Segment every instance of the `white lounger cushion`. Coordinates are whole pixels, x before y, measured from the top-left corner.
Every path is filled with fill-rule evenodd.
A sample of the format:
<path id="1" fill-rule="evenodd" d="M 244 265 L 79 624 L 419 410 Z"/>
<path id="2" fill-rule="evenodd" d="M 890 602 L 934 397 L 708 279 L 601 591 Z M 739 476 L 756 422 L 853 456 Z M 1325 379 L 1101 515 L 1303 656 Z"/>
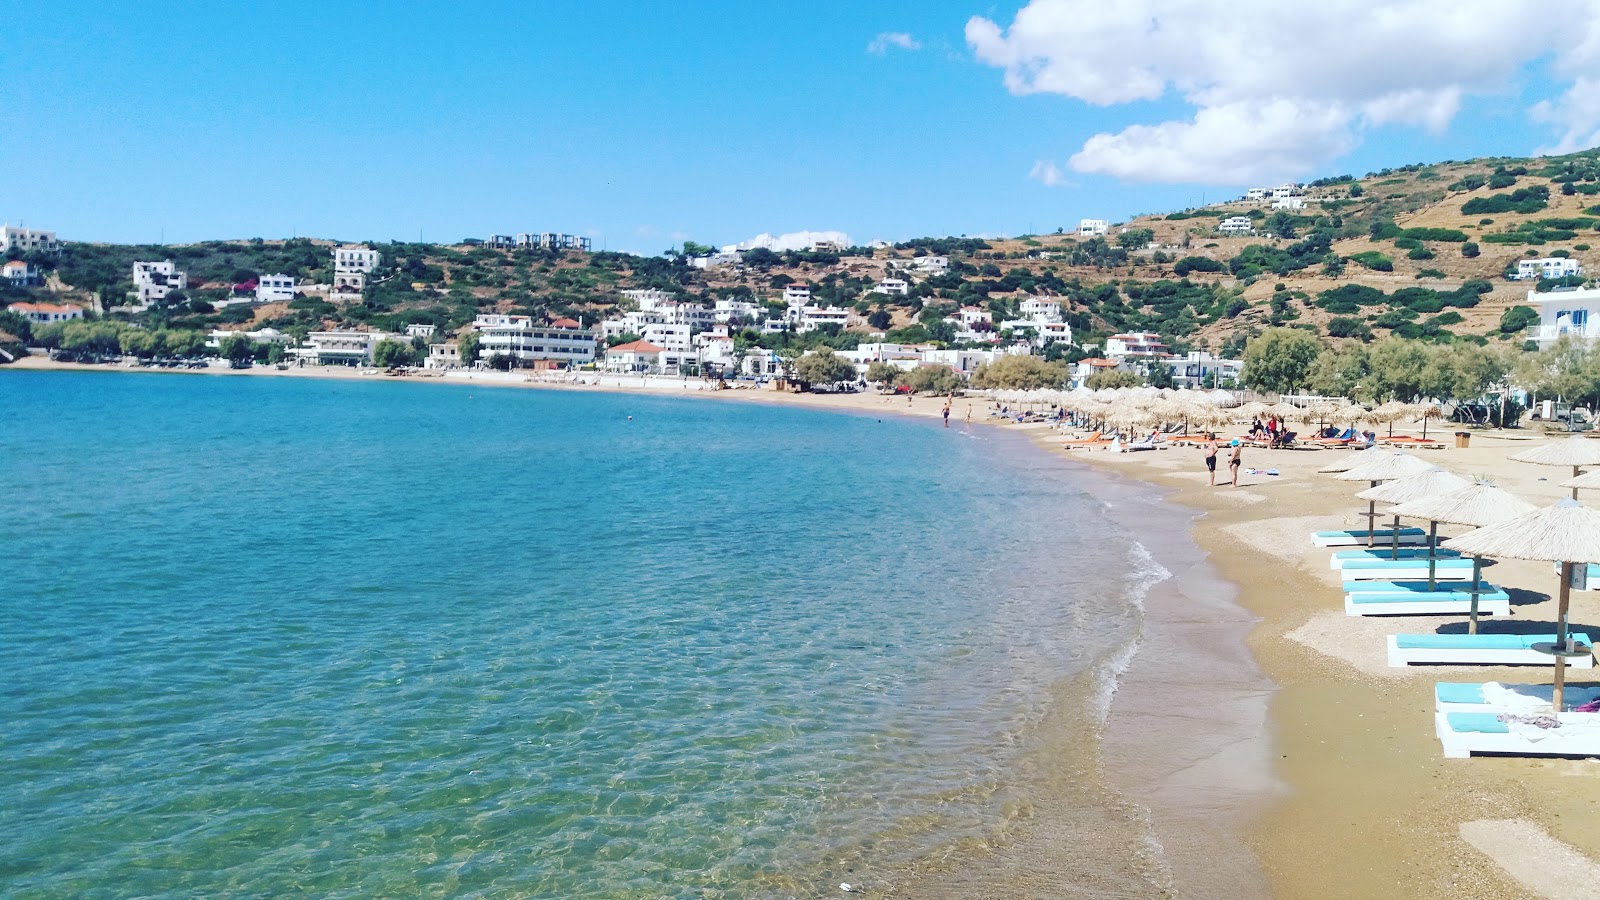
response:
<path id="1" fill-rule="evenodd" d="M 1456 634 L 1401 634 L 1387 636 L 1388 663 L 1392 668 L 1413 664 L 1510 665 L 1554 666 L 1554 657 L 1531 648 L 1535 642 L 1554 642 L 1556 635 Z M 1591 668 L 1594 662 L 1592 653 L 1586 656 L 1568 658 L 1567 665 L 1578 668 Z M 1573 637 L 1581 647 L 1592 647 L 1586 634 L 1573 633 Z"/>
<path id="2" fill-rule="evenodd" d="M 1311 534 L 1311 542 L 1317 547 L 1334 547 L 1365 546 L 1368 541 L 1369 531 L 1362 530 L 1335 530 L 1315 532 Z M 1401 528 L 1399 542 L 1403 545 L 1425 543 L 1428 537 L 1422 528 Z M 1394 532 L 1392 528 L 1381 528 L 1372 533 L 1374 542 L 1392 542 Z"/>
<path id="3" fill-rule="evenodd" d="M 1553 696 L 1553 685 L 1546 683 L 1534 684 L 1491 682 L 1476 683 L 1439 682 L 1435 684 L 1435 711 L 1451 712 L 1498 711 L 1540 712 L 1550 710 Z M 1600 697 L 1600 686 L 1569 685 L 1563 691 L 1563 705 L 1569 709 Z"/>
<path id="4" fill-rule="evenodd" d="M 1436 733 L 1447 758 L 1465 758 L 1475 753 L 1493 753 L 1535 756 L 1600 756 L 1600 713 L 1563 713 L 1558 716 L 1559 727 L 1546 729 L 1516 722 L 1501 721 L 1501 714 L 1493 712 L 1450 712 L 1435 713 Z"/>

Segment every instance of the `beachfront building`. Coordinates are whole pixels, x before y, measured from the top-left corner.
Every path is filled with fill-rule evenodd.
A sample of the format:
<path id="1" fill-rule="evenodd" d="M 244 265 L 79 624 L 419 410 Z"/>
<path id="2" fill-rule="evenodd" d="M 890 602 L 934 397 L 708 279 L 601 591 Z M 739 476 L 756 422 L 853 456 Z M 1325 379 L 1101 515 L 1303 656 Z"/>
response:
<path id="1" fill-rule="evenodd" d="M 381 253 L 365 245 L 341 245 L 333 250 L 333 256 L 336 272 L 358 272 L 364 274 L 370 274 L 381 263 Z"/>
<path id="2" fill-rule="evenodd" d="M 607 348 L 604 357 L 604 368 L 609 372 L 653 373 L 659 371 L 665 348 L 643 340 L 639 340 Z"/>
<path id="3" fill-rule="evenodd" d="M 14 287 L 26 286 L 34 283 L 39 276 L 36 272 L 25 260 L 11 260 L 0 266 L 0 280 Z"/>
<path id="4" fill-rule="evenodd" d="M 1117 333 L 1107 338 L 1105 344 L 1105 355 L 1112 358 L 1136 357 L 1149 359 L 1168 355 L 1168 349 L 1158 334 L 1146 332 Z"/>
<path id="5" fill-rule="evenodd" d="M 1583 289 L 1559 288 L 1548 292 L 1528 291 L 1525 303 L 1540 312 L 1540 323 L 1529 327 L 1524 334 L 1525 340 L 1536 341 L 1542 350 L 1565 335 L 1587 341 L 1600 335 L 1600 289 L 1592 288 Z"/>
<path id="6" fill-rule="evenodd" d="M 918 361 L 921 366 L 943 366 L 958 374 L 969 375 L 980 366 L 991 362 L 1006 354 L 1002 351 L 992 350 L 924 349 L 920 354 Z"/>
<path id="7" fill-rule="evenodd" d="M 1100 357 L 1088 357 L 1073 364 L 1070 373 L 1070 387 L 1074 389 L 1085 387 L 1089 378 L 1096 373 L 1120 369 L 1127 371 L 1134 371 L 1119 360 Z"/>
<path id="8" fill-rule="evenodd" d="M 480 334 L 478 353 L 483 360 L 499 355 L 515 358 L 519 367 L 540 369 L 577 367 L 594 363 L 596 345 L 592 334 L 570 320 L 563 320 L 574 328 L 554 324 L 535 324 L 529 315 L 481 314 L 474 318 L 474 327 Z"/>
<path id="9" fill-rule="evenodd" d="M 1217 227 L 1218 232 L 1224 235 L 1237 236 L 1250 235 L 1254 233 L 1254 226 L 1252 220 L 1247 216 L 1239 215 L 1229 217 L 1222 220 Z"/>
<path id="10" fill-rule="evenodd" d="M 1171 376 L 1173 386 L 1177 388 L 1194 388 L 1219 386 L 1227 382 L 1237 383 L 1243 368 L 1243 361 L 1213 357 L 1208 351 L 1191 351 L 1183 356 L 1172 355 L 1159 359 L 1156 364 L 1165 367 Z"/>
<path id="11" fill-rule="evenodd" d="M 459 368 L 462 364 L 459 345 L 456 341 L 446 341 L 441 343 L 431 344 L 428 348 L 429 352 L 427 357 L 424 361 L 424 368 L 440 370 Z"/>
<path id="12" fill-rule="evenodd" d="M 1539 259 L 1527 259 L 1519 260 L 1515 280 L 1556 279 L 1583 274 L 1583 270 L 1578 260 L 1567 257 L 1547 257 Z"/>
<path id="13" fill-rule="evenodd" d="M 284 302 L 293 301 L 295 294 L 295 279 L 291 276 L 282 274 L 260 275 L 254 294 L 256 301 L 264 303 L 273 302 Z"/>
<path id="14" fill-rule="evenodd" d="M 244 331 L 216 329 L 211 330 L 206 341 L 206 346 L 214 348 L 220 347 L 222 341 L 241 335 L 255 343 L 266 343 L 287 344 L 292 336 L 273 328 L 268 327 L 253 331 Z"/>
<path id="15" fill-rule="evenodd" d="M 59 252 L 60 245 L 55 232 L 6 225 L 0 226 L 0 253 L 16 252 L 21 253 L 40 253 L 53 254 Z"/>
<path id="16" fill-rule="evenodd" d="M 147 306 L 152 303 L 164 301 L 171 291 L 185 289 L 187 285 L 187 274 L 176 269 L 175 263 L 169 259 L 158 262 L 135 261 L 132 265 L 132 279 L 135 290 L 128 295 L 135 298 L 140 305 Z"/>
<path id="17" fill-rule="evenodd" d="M 8 311 L 19 315 L 36 325 L 45 325 L 83 318 L 83 309 L 75 305 L 25 302 L 15 302 L 7 307 Z"/>
<path id="18" fill-rule="evenodd" d="M 378 331 L 327 331 L 323 332 L 311 332 L 307 337 L 308 346 L 290 349 L 289 353 L 303 364 L 356 366 L 371 365 L 374 347 L 382 340 L 404 340 L 400 335 Z"/>

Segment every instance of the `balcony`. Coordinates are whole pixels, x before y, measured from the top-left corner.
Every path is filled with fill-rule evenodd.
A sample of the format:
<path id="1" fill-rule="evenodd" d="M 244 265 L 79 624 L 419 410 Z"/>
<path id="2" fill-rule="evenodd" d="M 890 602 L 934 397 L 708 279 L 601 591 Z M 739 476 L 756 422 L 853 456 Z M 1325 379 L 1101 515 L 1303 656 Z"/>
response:
<path id="1" fill-rule="evenodd" d="M 1587 323 L 1576 325 L 1563 323 L 1556 325 L 1534 325 L 1527 328 L 1524 333 L 1524 339 L 1545 344 L 1552 343 L 1565 334 L 1579 339 L 1588 340 L 1600 337 L 1600 323 Z"/>

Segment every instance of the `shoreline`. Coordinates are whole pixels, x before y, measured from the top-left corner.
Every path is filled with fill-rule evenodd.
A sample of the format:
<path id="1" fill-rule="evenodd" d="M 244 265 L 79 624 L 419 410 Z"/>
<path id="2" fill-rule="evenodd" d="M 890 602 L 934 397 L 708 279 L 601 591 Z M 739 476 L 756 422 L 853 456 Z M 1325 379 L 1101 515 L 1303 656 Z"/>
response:
<path id="1" fill-rule="evenodd" d="M 1172 450 L 1125 455 L 1061 450 L 1054 431 L 989 421 L 982 402 L 958 401 L 954 418 L 959 428 L 969 405 L 976 424 L 1024 436 L 1054 459 L 1070 459 L 1083 472 L 1111 474 L 1149 487 L 1165 511 L 1199 511 L 1179 524 L 1199 550 L 1198 565 L 1212 567 L 1252 625 L 1210 612 L 1178 624 L 1242 630 L 1244 659 L 1277 687 L 1267 698 L 1260 736 L 1272 749 L 1251 774 L 1284 787 L 1233 824 L 1272 897 L 1420 895 L 1489 897 L 1582 896 L 1539 881 L 1539 871 L 1561 871 L 1562 862 L 1600 872 L 1600 781 L 1597 761 L 1521 758 L 1445 760 L 1431 731 L 1433 681 L 1549 682 L 1548 670 L 1487 667 L 1386 668 L 1381 635 L 1403 630 L 1435 630 L 1441 619 L 1382 620 L 1348 619 L 1339 608 L 1337 578 L 1305 537 L 1312 529 L 1355 525 L 1355 487 L 1314 472 L 1340 451 L 1247 451 L 1244 465 L 1278 468 L 1281 476 L 1243 475 L 1238 488 L 1208 488 L 1197 450 Z M 872 394 L 802 395 L 765 391 L 673 390 L 439 378 L 386 378 L 347 372 L 311 376 L 577 390 L 797 404 L 827 410 L 937 418 L 943 399 L 890 397 Z M 1529 432 L 1475 432 L 1471 449 L 1411 452 L 1464 475 L 1491 476 L 1500 486 L 1541 505 L 1564 496 L 1555 470 L 1505 460 Z M 1515 591 L 1513 627 L 1553 619 L 1552 581 L 1547 564 L 1504 562 L 1492 569 L 1493 580 Z M 1178 593 L 1180 570 L 1168 566 L 1175 576 L 1151 590 L 1146 620 L 1184 610 L 1196 598 Z M 1573 621 L 1581 626 L 1600 623 L 1600 592 L 1573 594 Z M 85 371 L 142 371 L 46 362 L 1 368 Z M 294 373 L 179 370 L 175 374 L 290 375 Z M 1185 707 L 1182 693 L 1156 696 L 1167 711 Z M 1062 783 L 1070 788 L 1071 760 L 1053 759 Z M 1177 660 L 1173 671 L 1193 673 L 1194 661 Z M 1159 657 L 1147 642 L 1134 659 Z M 1142 785 L 1158 803 L 1161 784 Z M 1088 690 L 1086 685 L 1062 685 L 1066 694 Z M 1130 705 L 1138 690 L 1118 690 Z M 1175 878 L 1177 895 L 1193 895 Z M 1597 680 L 1579 672 L 1574 681 Z"/>

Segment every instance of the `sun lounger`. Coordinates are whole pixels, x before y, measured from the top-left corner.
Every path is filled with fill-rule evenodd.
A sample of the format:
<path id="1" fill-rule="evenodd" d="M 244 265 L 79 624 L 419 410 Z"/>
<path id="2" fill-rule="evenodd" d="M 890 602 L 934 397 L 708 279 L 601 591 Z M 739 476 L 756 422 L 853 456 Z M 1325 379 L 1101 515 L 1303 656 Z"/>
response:
<path id="1" fill-rule="evenodd" d="M 1510 665 L 1554 666 L 1554 657 L 1531 649 L 1535 642 L 1555 642 L 1556 635 L 1464 634 L 1400 634 L 1387 636 L 1388 663 L 1392 668 L 1415 664 Z M 1592 645 L 1586 634 L 1572 633 L 1579 646 L 1591 648 L 1591 655 L 1568 659 L 1567 665 L 1579 668 L 1593 667 Z"/>
<path id="2" fill-rule="evenodd" d="M 1492 681 L 1488 682 L 1435 682 L 1435 711 L 1448 713 L 1465 712 L 1500 712 L 1509 711 L 1539 713 L 1550 712 L 1554 687 L 1548 683 L 1509 683 Z M 1563 704 L 1566 711 L 1600 697 L 1600 686 L 1568 684 L 1563 690 Z"/>
<path id="3" fill-rule="evenodd" d="M 1366 546 L 1370 531 L 1362 529 L 1320 531 L 1312 533 L 1311 538 L 1313 545 L 1320 547 L 1347 547 Z M 1400 529 L 1399 542 L 1402 546 L 1427 543 L 1427 534 L 1422 528 L 1406 527 Z M 1394 535 L 1394 528 L 1381 528 L 1370 532 L 1375 543 L 1392 544 Z"/>
<path id="4" fill-rule="evenodd" d="M 1097 443 L 1100 439 L 1102 432 L 1096 431 L 1084 438 L 1078 439 L 1070 439 L 1063 441 L 1064 445 L 1069 447 L 1074 446 L 1084 446 Z"/>
<path id="5" fill-rule="evenodd" d="M 1372 580 L 1404 581 L 1429 579 L 1430 563 L 1427 559 L 1381 559 L 1347 559 L 1335 561 L 1345 580 L 1353 581 Z M 1433 560 L 1433 577 L 1435 581 L 1464 581 L 1473 579 L 1474 563 L 1468 559 L 1455 558 Z"/>
<path id="6" fill-rule="evenodd" d="M 1525 756 L 1600 756 L 1600 713 L 1562 713 L 1557 718 L 1560 726 L 1546 729 L 1516 721 L 1504 721 L 1500 712 L 1437 712 L 1435 716 L 1436 735 L 1441 742 L 1444 754 L 1447 758 L 1466 758 L 1474 754 L 1492 753 Z"/>
<path id="7" fill-rule="evenodd" d="M 1439 560 L 1460 558 L 1459 552 L 1443 548 L 1402 547 L 1397 551 L 1391 548 L 1377 547 L 1370 549 L 1350 549 L 1334 551 L 1330 559 L 1330 568 L 1337 570 L 1342 568 L 1345 561 L 1368 559 L 1385 559 L 1418 560 L 1425 562 L 1431 556 Z"/>
<path id="8" fill-rule="evenodd" d="M 1429 592 L 1426 581 L 1412 582 L 1386 582 L 1346 581 L 1344 585 L 1346 614 L 1352 616 L 1385 615 L 1469 615 L 1473 596 L 1467 591 L 1468 585 L 1459 583 L 1438 584 Z M 1510 598 L 1506 592 L 1487 582 L 1479 581 L 1476 586 L 1482 593 L 1478 599 L 1479 615 L 1510 615 Z"/>

